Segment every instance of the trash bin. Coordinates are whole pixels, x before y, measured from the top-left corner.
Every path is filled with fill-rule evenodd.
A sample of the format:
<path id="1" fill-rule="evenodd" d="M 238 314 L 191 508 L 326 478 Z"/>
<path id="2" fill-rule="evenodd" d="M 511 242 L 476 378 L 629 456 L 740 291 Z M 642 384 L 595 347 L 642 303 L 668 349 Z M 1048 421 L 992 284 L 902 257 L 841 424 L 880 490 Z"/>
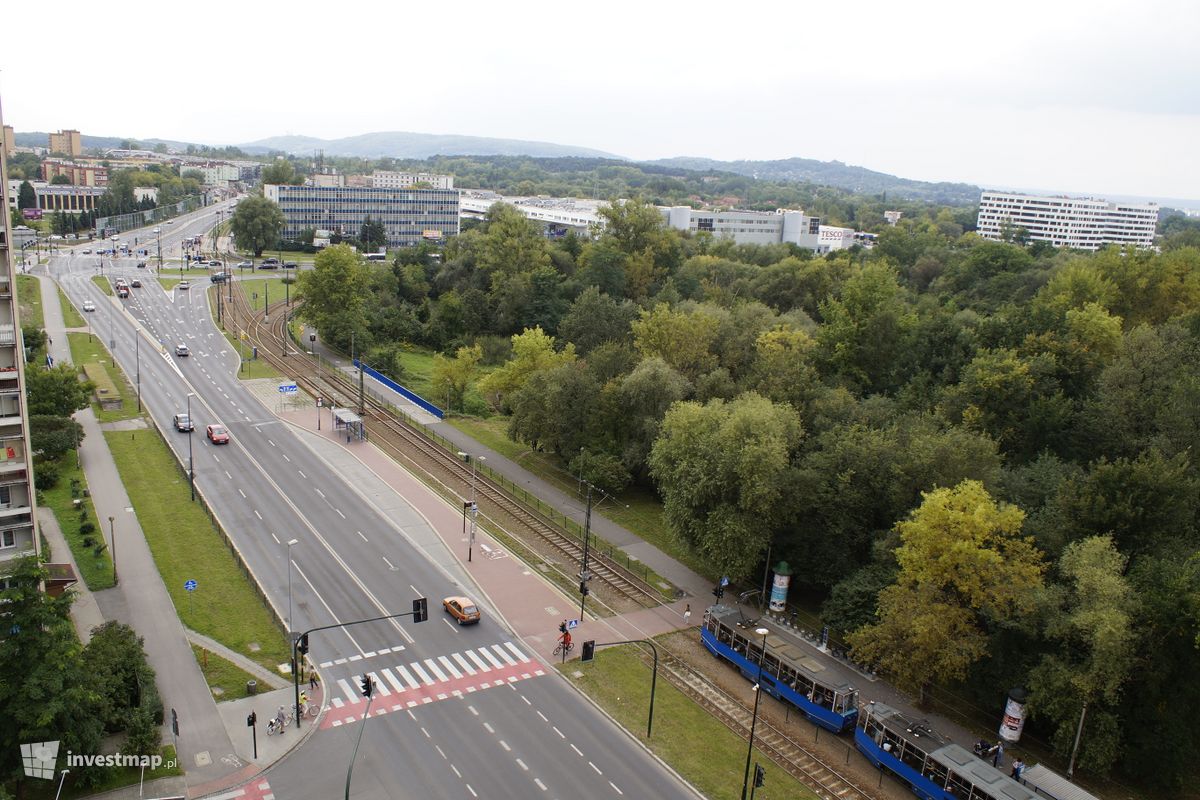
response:
<path id="1" fill-rule="evenodd" d="M 252 349 L 252 358 L 256 360 L 257 358 L 257 346 L 253 346 Z"/>
<path id="2" fill-rule="evenodd" d="M 257 681 L 252 679 L 247 681 L 246 687 L 246 691 L 248 695 L 256 695 L 257 685 Z"/>

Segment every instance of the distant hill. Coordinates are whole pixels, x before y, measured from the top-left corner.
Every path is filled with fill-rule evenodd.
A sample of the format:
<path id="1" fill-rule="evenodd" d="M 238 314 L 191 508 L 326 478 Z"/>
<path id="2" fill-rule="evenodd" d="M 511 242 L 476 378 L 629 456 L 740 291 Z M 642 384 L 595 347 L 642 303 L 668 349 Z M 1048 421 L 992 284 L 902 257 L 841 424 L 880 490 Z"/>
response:
<path id="1" fill-rule="evenodd" d="M 725 171 L 767 180 L 807 182 L 837 187 L 856 193 L 870 195 L 886 194 L 893 197 L 952 205 L 969 205 L 978 203 L 981 189 L 969 184 L 940 182 L 936 183 L 907 179 L 835 161 L 827 162 L 810 159 L 796 158 L 768 161 L 721 161 L 705 158 L 675 157 L 642 163 L 696 170 Z"/>
<path id="2" fill-rule="evenodd" d="M 138 139 L 131 137 L 120 137 L 98 136 L 83 134 L 81 138 L 82 147 L 86 149 L 92 148 L 109 149 L 120 148 L 123 143 L 127 141 L 136 142 L 141 149 L 153 149 L 155 145 L 162 143 L 172 150 L 184 152 L 190 143 L 155 138 L 147 139 Z M 48 147 L 48 132 L 14 132 L 14 144 L 23 147 Z M 204 147 L 196 143 L 195 147 Z"/>
<path id="3" fill-rule="evenodd" d="M 499 155 L 549 157 L 585 157 L 620 158 L 608 153 L 586 148 L 542 142 L 470 136 L 429 134 L 405 132 L 378 132 L 337 139 L 322 139 L 304 136 L 276 136 L 240 145 L 241 149 L 249 153 L 262 153 L 279 151 L 300 155 L 310 155 L 316 150 L 323 150 L 326 155 L 349 157 L 374 158 L 423 159 L 438 155 Z"/>

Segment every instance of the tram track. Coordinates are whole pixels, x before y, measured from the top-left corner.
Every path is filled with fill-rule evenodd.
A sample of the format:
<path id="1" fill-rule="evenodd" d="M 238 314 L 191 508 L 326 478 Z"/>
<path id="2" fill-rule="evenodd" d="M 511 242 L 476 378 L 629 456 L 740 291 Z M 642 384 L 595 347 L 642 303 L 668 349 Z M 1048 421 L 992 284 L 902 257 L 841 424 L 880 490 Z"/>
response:
<path id="1" fill-rule="evenodd" d="M 343 373 L 333 368 L 318 372 L 319 366 L 293 342 L 287 330 L 288 310 L 283 301 L 271 304 L 266 313 L 253 311 L 243 292 L 234 291 L 234 301 L 224 307 L 258 347 L 258 355 L 282 373 L 293 376 L 296 383 L 312 396 L 344 399 L 346 407 L 356 407 L 360 389 Z M 361 414 L 370 440 L 393 458 L 461 498 L 466 496 L 472 478 L 469 466 L 418 429 L 397 419 L 392 409 L 364 394 Z M 855 800 L 875 797 L 830 766 L 791 735 L 759 713 L 755 735 L 755 747 L 824 800 Z M 572 566 L 582 559 L 582 542 L 563 532 L 539 514 L 510 497 L 500 485 L 476 473 L 476 495 L 494 510 L 485 513 L 480 502 L 480 515 L 492 529 L 500 528 L 511 538 L 533 536 Z M 719 686 L 685 658 L 659 644 L 666 657 L 660 662 L 660 673 L 670 683 L 738 735 L 748 739 L 753 715 L 746 702 Z M 601 599 L 617 611 L 655 607 L 665 602 L 661 592 L 594 550 L 588 557 L 592 576 L 608 589 Z M 636 651 L 648 665 L 651 657 L 645 647 Z M 297 358 L 306 368 L 297 368 Z"/>

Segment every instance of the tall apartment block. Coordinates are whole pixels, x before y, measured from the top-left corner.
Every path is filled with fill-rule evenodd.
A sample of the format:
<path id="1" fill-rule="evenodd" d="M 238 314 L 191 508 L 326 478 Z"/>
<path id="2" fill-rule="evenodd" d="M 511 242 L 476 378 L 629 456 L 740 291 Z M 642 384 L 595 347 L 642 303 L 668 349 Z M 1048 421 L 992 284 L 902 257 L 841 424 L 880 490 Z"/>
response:
<path id="1" fill-rule="evenodd" d="M 0 226 L 0 583 L 7 571 L 6 567 L 16 558 L 41 552 L 35 514 L 35 498 L 25 385 L 24 349 L 17 304 L 15 265 L 20 259 L 14 250 L 8 203 L 8 181 L 0 181 L 4 204 L 3 222 Z M 7 155 L 0 147 L 0 171 L 7 175 Z"/>
<path id="2" fill-rule="evenodd" d="M 81 136 L 79 130 L 62 130 L 56 133 L 49 133 L 49 151 L 54 154 L 65 154 L 74 157 L 82 155 Z"/>
<path id="3" fill-rule="evenodd" d="M 286 224 L 282 234 L 285 239 L 297 239 L 305 229 L 326 230 L 346 236 L 357 237 L 366 218 L 383 223 L 388 247 L 412 247 L 424 240 L 439 240 L 459 234 L 459 191 L 454 189 L 411 189 L 359 187 L 292 186 L 268 184 L 264 186 L 264 195 L 280 206 Z"/>
<path id="4" fill-rule="evenodd" d="M 454 176 L 429 173 L 420 173 L 380 170 L 374 170 L 371 179 L 371 185 L 376 188 L 409 188 L 419 184 L 426 184 L 427 188 L 442 189 L 454 189 Z"/>
<path id="5" fill-rule="evenodd" d="M 1000 240 L 1006 232 L 1024 229 L 1032 241 L 1045 241 L 1057 247 L 1094 251 L 1111 244 L 1148 248 L 1153 246 L 1159 210 L 1157 204 L 1112 203 L 1102 199 L 1074 198 L 1063 196 L 1040 196 L 1009 192 L 983 191 L 977 221 L 978 233 L 986 239 Z"/>

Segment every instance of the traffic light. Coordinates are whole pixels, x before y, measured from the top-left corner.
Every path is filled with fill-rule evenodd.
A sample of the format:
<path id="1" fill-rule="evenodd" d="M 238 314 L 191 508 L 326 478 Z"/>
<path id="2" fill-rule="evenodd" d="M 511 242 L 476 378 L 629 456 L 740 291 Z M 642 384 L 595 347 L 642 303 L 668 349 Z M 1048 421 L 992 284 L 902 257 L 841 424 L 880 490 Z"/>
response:
<path id="1" fill-rule="evenodd" d="M 369 675 L 370 674 L 363 674 L 360 678 L 361 691 L 364 697 L 370 698 L 373 693 L 373 683 Z"/>
<path id="2" fill-rule="evenodd" d="M 417 623 L 428 620 L 427 598 L 421 597 L 413 600 L 412 607 L 413 620 Z"/>
<path id="3" fill-rule="evenodd" d="M 723 585 L 718 584 L 714 589 L 712 593 L 715 598 L 720 599 L 723 597 L 724 589 Z"/>
<path id="4" fill-rule="evenodd" d="M 298 652 L 302 655 L 306 655 L 309 650 L 309 635 L 306 633 L 299 638 L 298 645 Z"/>
<path id="5" fill-rule="evenodd" d="M 580 594 L 585 597 L 589 595 L 590 591 L 587 585 L 587 581 L 581 581 L 579 587 Z"/>
<path id="6" fill-rule="evenodd" d="M 765 768 L 759 764 L 755 763 L 754 787 L 762 787 L 765 782 Z"/>
<path id="7" fill-rule="evenodd" d="M 588 640 L 583 642 L 581 662 L 589 662 L 594 659 L 595 647 L 595 640 Z"/>
<path id="8" fill-rule="evenodd" d="M 256 712 L 252 711 L 247 718 L 247 727 L 254 727 L 257 719 Z"/>

